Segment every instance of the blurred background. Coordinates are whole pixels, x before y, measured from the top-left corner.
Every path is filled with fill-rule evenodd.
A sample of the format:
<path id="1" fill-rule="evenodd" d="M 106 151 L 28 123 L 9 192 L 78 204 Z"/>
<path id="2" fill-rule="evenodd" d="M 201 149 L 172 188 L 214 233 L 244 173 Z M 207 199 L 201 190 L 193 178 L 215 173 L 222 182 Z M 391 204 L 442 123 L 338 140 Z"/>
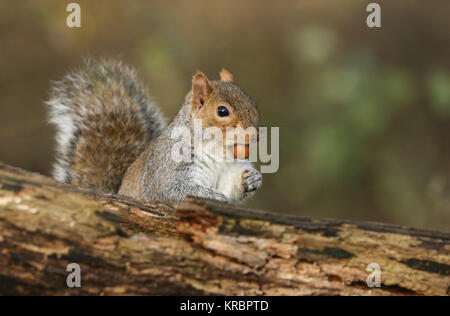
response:
<path id="1" fill-rule="evenodd" d="M 280 168 L 277 173 L 265 175 L 263 188 L 249 204 L 253 207 L 319 218 L 327 217 L 380 221 L 450 231 L 450 0 L 417 1 L 409 0 L 375 1 L 381 5 L 381 28 L 370 29 L 366 25 L 366 6 L 370 1 L 341 0 L 253 1 L 156 1 L 104 0 L 74 1 L 81 5 L 82 27 L 69 29 L 66 25 L 68 1 L 31 0 L 13 1 L 0 0 L 0 161 L 49 175 L 53 159 L 54 131 L 47 123 L 44 102 L 47 98 L 51 80 L 56 80 L 69 70 L 80 67 L 85 56 L 121 58 L 139 70 L 140 76 L 167 115 L 171 117 L 177 112 L 190 85 L 192 74 L 199 68 L 211 78 L 218 78 L 218 71 L 224 66 L 234 74 L 236 82 L 257 101 L 261 112 L 263 126 L 280 126 Z"/>

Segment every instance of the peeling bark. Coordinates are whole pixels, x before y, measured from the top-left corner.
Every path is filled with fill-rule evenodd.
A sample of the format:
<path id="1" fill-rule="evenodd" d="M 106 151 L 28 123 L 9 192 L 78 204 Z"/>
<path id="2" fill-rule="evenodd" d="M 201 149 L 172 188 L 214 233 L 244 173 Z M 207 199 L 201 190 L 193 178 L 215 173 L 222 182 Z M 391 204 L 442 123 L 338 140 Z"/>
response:
<path id="1" fill-rule="evenodd" d="M 39 295 L 200 295 L 208 294 L 229 295 L 450 295 L 450 233 L 415 229 L 396 225 L 338 220 L 313 220 L 308 218 L 277 214 L 192 198 L 180 204 L 156 203 L 143 204 L 125 197 L 84 190 L 58 183 L 45 177 L 0 164 L 0 294 Z M 82 288 L 67 288 L 66 283 L 68 263 L 78 263 L 82 270 Z M 371 263 L 377 263 L 381 268 L 381 287 L 370 289 L 366 284 L 368 274 L 366 267 Z"/>

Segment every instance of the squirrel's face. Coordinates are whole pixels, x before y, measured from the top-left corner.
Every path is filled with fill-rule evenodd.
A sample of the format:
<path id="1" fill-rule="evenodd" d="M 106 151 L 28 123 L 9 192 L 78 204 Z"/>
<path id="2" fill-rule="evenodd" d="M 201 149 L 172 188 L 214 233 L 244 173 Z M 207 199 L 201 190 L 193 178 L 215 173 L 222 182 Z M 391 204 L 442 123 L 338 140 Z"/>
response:
<path id="1" fill-rule="evenodd" d="M 236 158 L 242 159 L 248 158 L 249 152 L 249 143 L 258 141 L 258 131 L 260 126 L 259 117 L 259 113 L 255 102 L 238 87 L 233 82 L 233 77 L 231 73 L 224 69 L 220 73 L 221 81 L 211 81 L 201 72 L 197 72 L 193 77 L 192 90 L 189 95 L 192 97 L 192 110 L 191 114 L 193 118 L 202 120 L 202 129 L 213 127 L 221 129 L 223 137 L 224 152 L 231 150 Z"/>

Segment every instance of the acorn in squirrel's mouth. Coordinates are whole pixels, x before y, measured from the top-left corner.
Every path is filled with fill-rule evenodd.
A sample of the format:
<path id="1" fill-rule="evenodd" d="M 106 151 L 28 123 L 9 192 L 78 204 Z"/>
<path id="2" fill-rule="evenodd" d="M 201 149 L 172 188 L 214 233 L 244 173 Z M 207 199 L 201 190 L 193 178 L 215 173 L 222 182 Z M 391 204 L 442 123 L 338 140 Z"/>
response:
<path id="1" fill-rule="evenodd" d="M 236 144 L 233 146 L 234 158 L 237 159 L 248 159 L 249 157 L 249 150 L 250 152 L 249 146 L 250 148 L 249 144 Z"/>

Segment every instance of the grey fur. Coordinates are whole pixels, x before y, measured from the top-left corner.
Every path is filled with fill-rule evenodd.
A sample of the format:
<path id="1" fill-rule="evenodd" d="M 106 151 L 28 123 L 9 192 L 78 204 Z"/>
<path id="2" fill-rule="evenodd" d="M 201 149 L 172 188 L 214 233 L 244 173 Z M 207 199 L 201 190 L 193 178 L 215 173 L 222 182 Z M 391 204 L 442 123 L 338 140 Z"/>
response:
<path id="1" fill-rule="evenodd" d="M 192 100 L 188 98 L 169 126 L 147 92 L 138 81 L 134 70 L 116 61 L 94 61 L 88 60 L 83 70 L 70 73 L 61 80 L 54 83 L 48 103 L 50 122 L 56 126 L 57 152 L 57 160 L 54 166 L 54 178 L 62 182 L 73 182 L 92 187 L 96 182 L 88 180 L 115 178 L 112 186 L 109 182 L 103 187 L 114 188 L 117 181 L 120 186 L 119 193 L 146 201 L 183 201 L 188 195 L 228 202 L 240 202 L 253 194 L 262 185 L 262 175 L 248 162 L 217 162 L 212 156 L 201 159 L 193 154 L 191 162 L 177 162 L 171 158 L 172 147 L 179 141 L 170 137 L 174 128 L 185 127 L 193 134 Z M 136 157 L 127 154 L 124 137 L 118 135 L 129 132 L 129 135 L 135 135 L 130 131 L 121 129 L 120 116 L 113 116 L 110 123 L 103 104 L 110 104 L 106 108 L 108 112 L 115 109 L 129 115 L 138 127 L 144 127 L 148 134 L 150 141 L 146 143 L 131 144 L 131 149 L 143 144 L 145 149 L 130 166 L 125 158 Z M 236 112 L 244 121 L 260 125 L 255 103 L 236 86 L 228 83 L 213 82 L 217 89 L 230 89 L 227 95 L 231 98 L 229 101 L 236 104 Z M 82 156 L 84 152 L 79 150 L 79 145 L 93 146 L 100 139 L 100 146 L 109 150 L 113 149 L 113 154 L 125 152 L 119 158 L 119 167 L 111 163 L 113 159 L 101 151 L 89 151 L 89 157 Z M 101 173 L 90 173 L 93 168 L 101 166 Z M 115 172 L 122 166 L 126 167 L 124 174 Z M 116 136 L 115 142 L 107 137 L 108 132 Z M 240 101 L 246 102 L 246 106 L 240 106 Z M 74 162 L 78 160 L 77 171 Z M 82 158 L 95 158 L 86 161 Z M 93 137 L 82 136 L 87 133 Z M 115 129 L 117 123 L 120 130 Z M 116 93 L 120 90 L 126 93 Z M 84 177 L 77 173 L 83 173 Z"/>
<path id="2" fill-rule="evenodd" d="M 60 182 L 70 183 L 74 176 L 72 168 L 75 147 L 78 142 L 78 136 L 85 127 L 86 110 L 95 111 L 94 106 L 88 110 L 86 104 L 81 104 L 73 97 L 78 94 L 90 92 L 102 85 L 95 85 L 102 82 L 109 83 L 114 82 L 123 87 L 133 101 L 139 105 L 141 111 L 136 123 L 144 125 L 152 139 L 160 134 L 167 124 L 166 120 L 145 89 L 138 81 L 135 70 L 126 66 L 119 61 L 109 60 L 96 61 L 92 60 L 85 60 L 85 66 L 82 70 L 67 74 L 62 80 L 53 82 L 50 98 L 46 103 L 49 109 L 49 120 L 56 128 L 56 161 L 54 165 L 53 177 Z M 98 98 L 98 102 L 103 101 Z"/>
<path id="3" fill-rule="evenodd" d="M 228 202 L 240 202 L 249 197 L 262 185 L 262 175 L 249 163 L 225 162 L 208 166 L 208 161 L 197 159 L 193 151 L 192 162 L 176 162 L 171 157 L 171 150 L 178 140 L 170 138 L 174 128 L 184 127 L 190 130 L 193 135 L 193 120 L 190 114 L 192 101 L 188 99 L 170 125 L 164 130 L 160 136 L 153 140 L 147 151 L 141 155 L 140 159 L 144 159 L 144 171 L 138 180 L 142 191 L 125 189 L 121 189 L 119 193 L 148 201 L 166 201 L 182 201 L 188 196 L 194 196 Z M 231 172 L 235 171 L 236 175 L 228 185 L 238 192 L 232 196 L 219 191 L 215 185 L 215 179 L 223 170 Z M 241 176 L 243 171 L 247 171 L 246 183 Z M 134 176 L 130 178 L 135 180 Z"/>

